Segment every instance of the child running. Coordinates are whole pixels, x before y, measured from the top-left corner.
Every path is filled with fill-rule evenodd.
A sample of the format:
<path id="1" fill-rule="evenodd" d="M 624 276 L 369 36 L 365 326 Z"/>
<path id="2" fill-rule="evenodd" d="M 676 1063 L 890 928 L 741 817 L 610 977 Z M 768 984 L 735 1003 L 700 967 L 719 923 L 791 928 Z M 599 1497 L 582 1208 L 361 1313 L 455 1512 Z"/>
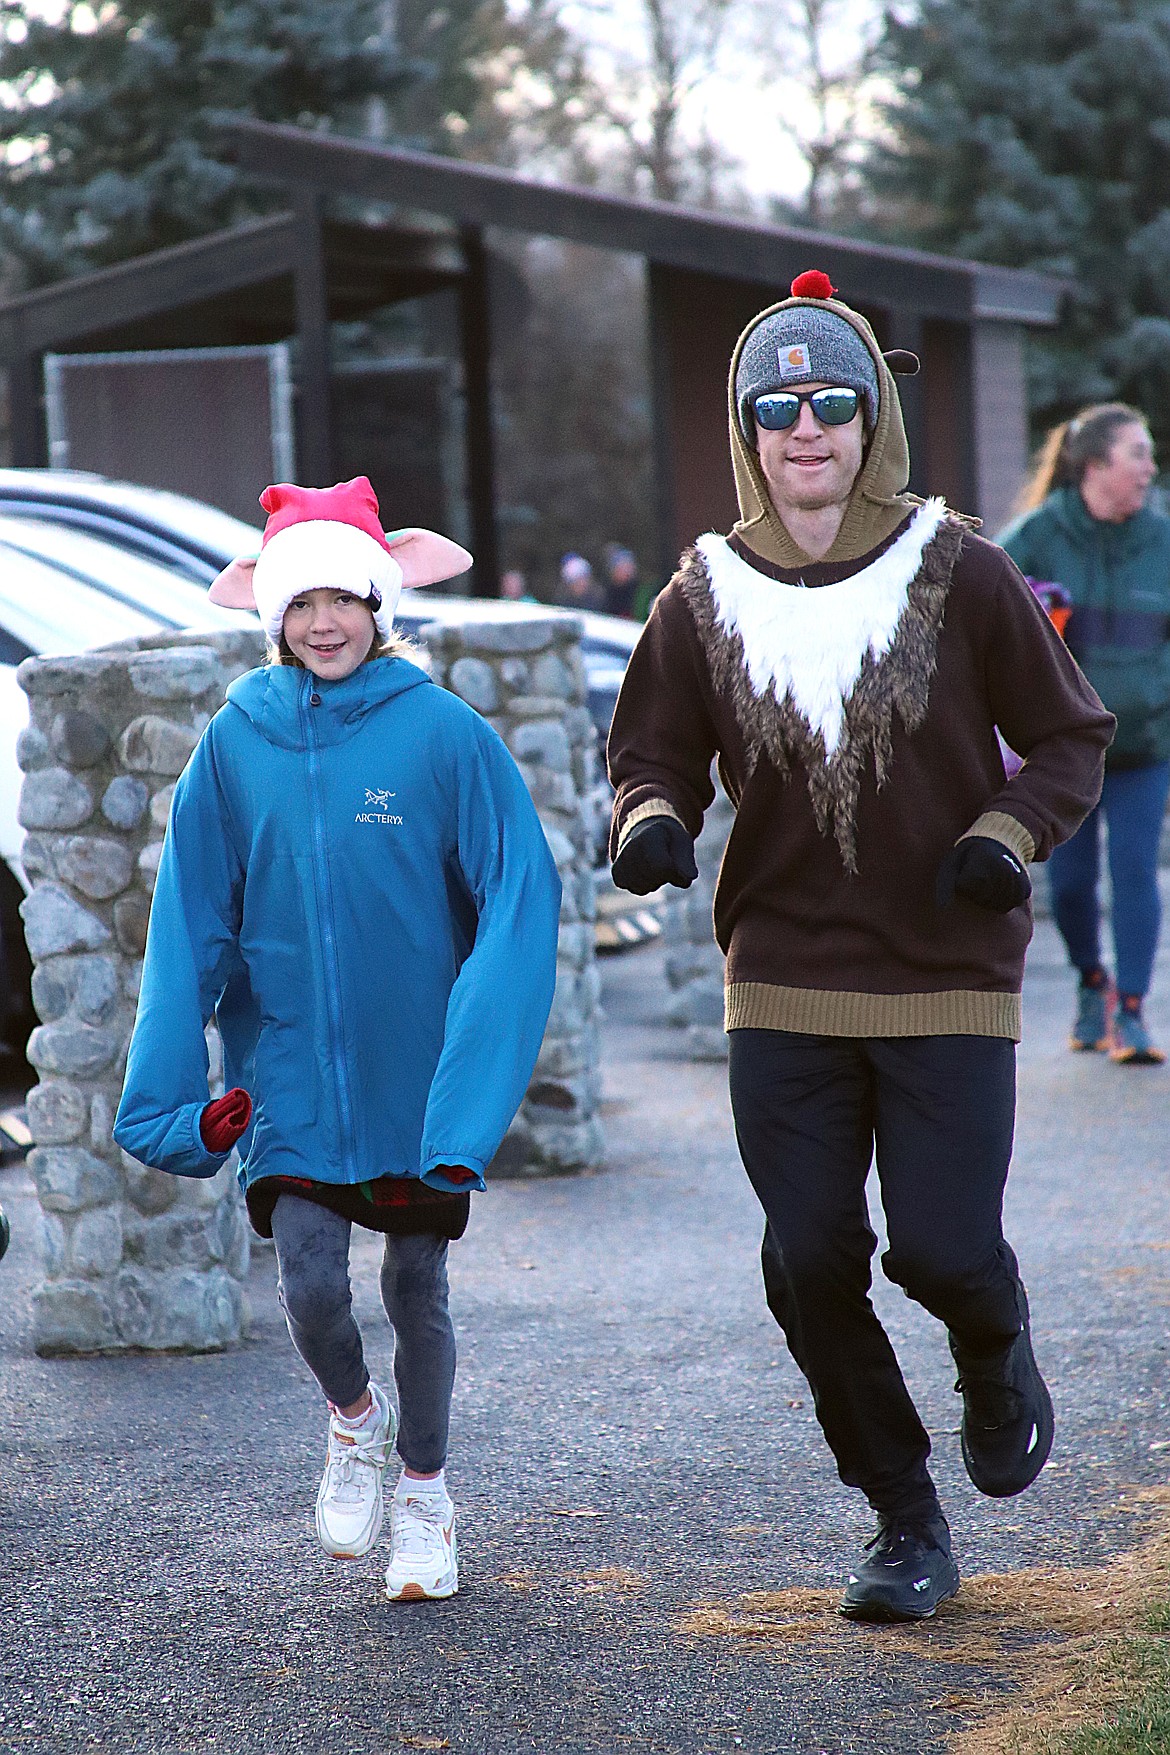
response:
<path id="1" fill-rule="evenodd" d="M 453 1508 L 444 1477 L 455 1358 L 445 1262 L 532 1073 L 553 995 L 561 885 L 526 786 L 499 736 L 472 710 L 407 659 L 391 625 L 401 586 L 430 584 L 464 571 L 472 557 L 451 540 L 420 529 L 384 534 L 370 481 L 362 477 L 327 489 L 270 486 L 260 500 L 269 515 L 259 558 L 234 562 L 210 588 L 216 603 L 257 609 L 270 644 L 268 664 L 235 680 L 177 783 L 154 895 L 139 1003 L 114 1137 L 138 1161 L 177 1175 L 212 1177 L 237 1143 L 250 1222 L 276 1243 L 280 1297 L 293 1343 L 330 1403 L 327 1461 L 316 1504 L 316 1532 L 328 1555 L 354 1559 L 370 1551 L 383 1525 L 383 1474 L 396 1444 L 404 1468 L 391 1500 L 387 1594 L 393 1601 L 451 1597 L 459 1587 Z M 367 1371 L 352 1309 L 347 1256 L 354 1222 L 386 1235 L 379 1290 L 393 1331 L 398 1412 Z M 214 1015 L 223 1043 L 227 1095 L 210 1103 L 205 1027 Z"/>

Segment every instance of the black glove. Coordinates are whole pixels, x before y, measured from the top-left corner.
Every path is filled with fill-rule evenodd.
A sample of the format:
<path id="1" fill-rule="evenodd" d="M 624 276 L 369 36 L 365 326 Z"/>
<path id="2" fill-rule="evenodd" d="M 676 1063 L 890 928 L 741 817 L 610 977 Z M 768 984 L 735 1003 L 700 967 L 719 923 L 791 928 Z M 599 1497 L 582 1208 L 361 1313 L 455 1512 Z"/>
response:
<path id="1" fill-rule="evenodd" d="M 940 907 L 948 907 L 958 898 L 995 913 L 1006 914 L 1026 902 L 1033 892 L 1026 868 L 1011 850 L 993 837 L 969 836 L 958 842 L 947 854 L 940 865 L 936 885 L 936 899 Z"/>
<path id="2" fill-rule="evenodd" d="M 616 886 L 636 895 L 646 895 L 668 883 L 686 889 L 698 876 L 692 840 L 678 819 L 661 815 L 645 819 L 631 831 L 612 865 L 612 877 Z"/>

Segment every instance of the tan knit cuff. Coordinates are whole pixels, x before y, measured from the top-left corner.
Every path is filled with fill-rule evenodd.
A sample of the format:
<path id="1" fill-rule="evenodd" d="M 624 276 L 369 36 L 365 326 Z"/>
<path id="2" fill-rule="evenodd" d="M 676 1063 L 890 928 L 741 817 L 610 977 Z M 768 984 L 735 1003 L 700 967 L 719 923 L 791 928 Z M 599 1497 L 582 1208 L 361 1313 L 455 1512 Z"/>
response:
<path id="1" fill-rule="evenodd" d="M 617 853 L 620 854 L 633 829 L 642 822 L 654 817 L 668 817 L 678 822 L 685 828 L 680 817 L 667 800 L 660 798 L 655 798 L 646 801 L 634 808 L 624 820 L 619 835 Z"/>
<path id="2" fill-rule="evenodd" d="M 958 1035 L 999 1037 L 1019 1041 L 1021 1033 L 1021 998 L 1017 992 L 950 991 L 891 994 L 800 989 L 764 983 L 730 982 L 725 991 L 725 1029 L 770 1029 L 809 1035 L 860 1038 L 883 1038 Z"/>
<path id="3" fill-rule="evenodd" d="M 1018 820 L 1006 812 L 992 811 L 982 814 L 960 840 L 976 836 L 991 838 L 1003 844 L 1025 865 L 1033 861 L 1035 854 L 1035 843 L 1031 835 Z"/>

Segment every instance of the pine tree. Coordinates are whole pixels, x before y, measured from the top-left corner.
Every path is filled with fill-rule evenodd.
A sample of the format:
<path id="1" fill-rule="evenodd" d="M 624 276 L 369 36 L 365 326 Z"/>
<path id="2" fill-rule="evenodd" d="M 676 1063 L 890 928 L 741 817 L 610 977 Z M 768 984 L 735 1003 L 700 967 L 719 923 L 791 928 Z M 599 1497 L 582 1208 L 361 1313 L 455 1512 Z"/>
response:
<path id="1" fill-rule="evenodd" d="M 582 174 L 581 136 L 600 106 L 600 96 L 587 71 L 582 47 L 560 22 L 552 0 L 450 0 L 437 7 L 432 0 L 397 0 L 394 17 L 397 42 L 418 76 L 387 105 L 390 129 L 395 139 L 418 148 L 511 168 L 552 168 Z"/>
<path id="2" fill-rule="evenodd" d="M 271 206 L 274 198 L 247 188 L 215 151 L 215 127 L 229 114 L 365 133 L 369 102 L 389 96 L 411 76 L 386 30 L 382 0 L 96 0 L 90 5 L 68 2 L 55 16 L 35 0 L 0 0 L 0 162 L 6 167 L 0 205 L 0 247 L 20 264 L 26 284 L 35 284 L 203 233 Z"/>
<path id="3" fill-rule="evenodd" d="M 899 92 L 887 115 L 893 138 L 870 159 L 869 174 L 878 199 L 893 202 L 886 221 L 903 242 L 1069 277 L 1075 283 L 1061 327 L 1033 347 L 1033 412 L 1041 426 L 1092 400 L 1120 396 L 1142 407 L 1164 444 L 1170 444 L 1170 5 L 1161 0 L 1062 0 L 1059 5 L 1037 6 L 1033 0 L 922 0 L 910 19 L 887 16 L 883 56 Z"/>

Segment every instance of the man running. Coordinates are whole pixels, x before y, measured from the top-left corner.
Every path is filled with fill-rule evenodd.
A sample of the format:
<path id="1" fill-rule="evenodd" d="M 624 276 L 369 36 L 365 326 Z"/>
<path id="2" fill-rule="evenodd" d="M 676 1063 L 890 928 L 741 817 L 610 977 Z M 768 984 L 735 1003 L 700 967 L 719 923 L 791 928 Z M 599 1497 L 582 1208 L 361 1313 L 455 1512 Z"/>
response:
<path id="1" fill-rule="evenodd" d="M 927 1465 L 931 1445 L 869 1297 L 874 1249 L 864 1190 L 874 1149 L 889 1238 L 885 1274 L 946 1325 L 963 1395 L 962 1451 L 974 1485 L 994 1497 L 1022 1492 L 1040 1473 L 1053 1441 L 1053 1406 L 1032 1354 L 1026 1293 L 1000 1221 L 1012 1141 L 1024 954 L 1032 931 L 1028 867 L 1070 836 L 1097 800 L 1113 724 L 1010 559 L 940 501 L 906 496 L 910 461 L 893 369 L 917 369 L 913 356 L 883 356 L 869 326 L 816 271 L 794 280 L 791 297 L 754 318 L 734 350 L 730 377 L 731 448 L 742 517 L 729 536 L 701 535 L 656 603 L 627 670 L 610 734 L 613 880 L 637 894 L 695 879 L 693 844 L 713 795 L 712 760 L 737 811 L 715 895 L 715 934 L 726 957 L 731 1100 L 742 1160 L 767 1217 L 762 1263 L 768 1302 L 805 1377 L 843 1482 L 864 1492 L 878 1517 L 877 1535 L 852 1568 L 840 1611 L 865 1620 L 924 1619 L 959 1588 L 948 1528 Z M 1025 764 L 1007 781 L 995 728 Z"/>

